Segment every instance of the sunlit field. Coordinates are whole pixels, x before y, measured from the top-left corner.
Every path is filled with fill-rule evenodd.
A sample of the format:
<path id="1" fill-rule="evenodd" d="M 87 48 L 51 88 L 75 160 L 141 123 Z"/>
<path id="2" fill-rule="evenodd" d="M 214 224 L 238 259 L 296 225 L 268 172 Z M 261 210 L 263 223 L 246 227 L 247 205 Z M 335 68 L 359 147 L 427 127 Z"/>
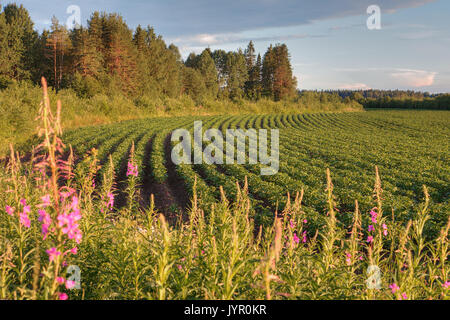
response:
<path id="1" fill-rule="evenodd" d="M 445 111 L 371 111 L 348 113 L 189 117 L 136 120 L 63 132 L 60 119 L 64 112 L 60 105 L 51 107 L 44 84 L 44 96 L 38 121 L 40 137 L 31 140 L 24 155 L 12 149 L 0 172 L 0 299 L 346 299 L 448 299 L 448 272 L 449 189 L 448 146 L 450 113 Z M 272 175 L 260 175 L 261 165 L 208 165 L 175 165 L 171 160 L 171 132 L 180 127 L 194 133 L 194 121 L 202 120 L 204 128 L 279 129 L 279 171 Z M 252 146 L 250 139 L 244 157 Z M 33 148 L 32 141 L 41 143 Z"/>

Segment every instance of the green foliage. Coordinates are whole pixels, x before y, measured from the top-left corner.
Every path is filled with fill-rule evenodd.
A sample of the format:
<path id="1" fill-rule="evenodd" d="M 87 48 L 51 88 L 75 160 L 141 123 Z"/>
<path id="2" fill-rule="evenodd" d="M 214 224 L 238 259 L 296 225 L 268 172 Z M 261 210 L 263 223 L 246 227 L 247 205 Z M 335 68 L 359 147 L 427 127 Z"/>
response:
<path id="1" fill-rule="evenodd" d="M 40 116 L 43 142 L 29 161 L 21 161 L 12 149 L 6 166 L 0 172 L 0 299 L 223 299 L 227 300 L 258 299 L 415 299 L 449 299 L 448 233 L 450 225 L 446 184 L 448 178 L 445 157 L 436 156 L 448 135 L 447 111 L 402 112 L 397 111 L 333 114 L 186 117 L 127 121 L 118 124 L 89 127 L 68 132 L 61 138 L 75 147 L 65 151 L 61 139 L 59 112 L 53 118 L 44 80 L 45 91 Z M 193 134 L 193 120 L 203 120 L 204 128 L 278 128 L 280 132 L 280 173 L 273 176 L 259 176 L 260 165 L 179 165 L 174 170 L 192 201 L 184 213 L 169 220 L 159 212 L 152 197 L 148 205 L 140 198 L 141 182 L 167 183 L 166 142 L 174 128 L 186 128 Z M 359 200 L 350 208 L 346 196 Z M 80 269 L 79 279 L 70 271 Z M 380 164 L 372 175 L 373 162 Z M 146 148 L 150 138 L 154 149 Z M 419 183 L 430 185 L 419 190 Z M 125 196 L 126 203 L 120 201 L 120 194 Z M 79 282 L 80 289 L 72 288 Z M 355 126 L 365 129 L 357 132 Z"/>
<path id="2" fill-rule="evenodd" d="M 8 77 L 15 80 L 30 80 L 34 75 L 34 68 L 36 63 L 35 48 L 38 36 L 34 29 L 34 25 L 27 11 L 22 5 L 8 4 L 0 14 L 0 75 Z"/>
<path id="3" fill-rule="evenodd" d="M 292 68 L 290 64 L 290 58 L 287 46 L 283 44 L 284 45 L 278 45 L 274 47 L 270 46 L 265 55 L 262 67 L 262 82 L 264 93 L 264 95 L 273 98 L 277 101 L 294 96 L 297 84 L 297 80 L 292 74 Z"/>

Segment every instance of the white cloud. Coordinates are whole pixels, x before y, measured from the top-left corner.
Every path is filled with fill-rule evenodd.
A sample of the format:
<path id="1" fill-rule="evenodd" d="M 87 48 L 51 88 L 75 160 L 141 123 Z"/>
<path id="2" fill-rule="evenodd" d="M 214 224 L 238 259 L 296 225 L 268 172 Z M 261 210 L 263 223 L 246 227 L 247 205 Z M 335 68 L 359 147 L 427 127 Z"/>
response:
<path id="1" fill-rule="evenodd" d="M 390 77 L 397 81 L 401 85 L 405 86 L 409 86 L 417 88 L 420 87 L 424 87 L 433 85 L 437 72 L 431 72 L 422 70 L 402 69 L 398 69 L 397 71 L 390 73 Z"/>
<path id="2" fill-rule="evenodd" d="M 317 37 L 325 37 L 322 35 L 309 35 L 304 33 L 298 34 L 276 35 L 270 36 L 254 37 L 250 38 L 242 35 L 238 33 L 229 33 L 209 34 L 203 33 L 205 34 L 198 34 L 191 36 L 180 37 L 174 38 L 169 38 L 168 41 L 176 44 L 180 46 L 187 46 L 194 47 L 199 46 L 218 45 L 225 44 L 244 43 L 248 43 L 251 39 L 253 42 L 264 41 L 285 41 L 295 39 L 301 39 Z"/>
<path id="3" fill-rule="evenodd" d="M 339 89 L 346 90 L 367 90 L 372 88 L 367 85 L 368 84 L 360 83 L 349 83 L 351 84 L 346 84 L 339 86 Z"/>

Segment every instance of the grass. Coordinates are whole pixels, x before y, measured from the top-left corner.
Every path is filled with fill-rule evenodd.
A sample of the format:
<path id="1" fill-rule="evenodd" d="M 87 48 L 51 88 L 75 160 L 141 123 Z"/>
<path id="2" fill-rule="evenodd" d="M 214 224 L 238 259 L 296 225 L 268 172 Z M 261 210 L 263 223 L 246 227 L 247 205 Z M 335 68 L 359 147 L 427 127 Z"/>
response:
<path id="1" fill-rule="evenodd" d="M 284 210 L 273 214 L 273 223 L 265 227 L 254 224 L 255 211 L 248 196 L 248 185 L 245 180 L 242 188 L 236 185 L 236 199 L 230 202 L 221 188 L 221 201 L 212 205 L 208 215 L 198 206 L 199 200 L 195 187 L 190 209 L 176 220 L 169 221 L 155 210 L 153 198 L 148 208 L 141 208 L 137 185 L 140 172 L 136 173 L 133 151 L 129 160 L 129 173 L 126 178 L 126 203 L 121 206 L 110 202 L 119 194 L 114 185 L 114 167 L 110 164 L 99 187 L 93 183 L 100 169 L 95 151 L 85 157 L 75 169 L 71 157 L 63 162 L 59 112 L 53 115 L 44 81 L 44 96 L 39 118 L 42 143 L 30 162 L 22 163 L 12 149 L 6 170 L 0 171 L 0 232 L 0 299 L 290 299 L 449 299 L 448 235 L 450 219 L 435 239 L 427 240 L 422 232 L 430 219 L 428 212 L 429 198 L 427 187 L 423 188 L 424 202 L 415 209 L 409 222 L 403 223 L 395 220 L 395 212 L 384 213 L 382 182 L 376 169 L 375 174 L 373 210 L 361 213 L 356 201 L 352 222 L 347 225 L 339 222 L 331 172 L 326 170 L 326 208 L 322 213 L 325 224 L 321 229 L 311 230 L 302 207 L 303 191 L 287 199 Z M 371 220 L 371 230 L 363 230 L 363 220 Z"/>
<path id="2" fill-rule="evenodd" d="M 90 98 L 79 98 L 72 89 L 64 89 L 57 94 L 49 89 L 49 98 L 53 106 L 59 99 L 65 107 L 63 111 L 62 123 L 65 129 L 72 129 L 87 126 L 114 123 L 134 119 L 191 115 L 246 114 L 264 114 L 302 112 L 361 111 L 363 107 L 356 102 L 348 104 L 337 101 L 323 101 L 313 95 L 309 95 L 295 101 L 284 101 L 276 102 L 263 99 L 257 102 L 242 100 L 233 101 L 225 100 L 213 100 L 195 101 L 188 96 L 181 96 L 177 98 L 144 96 L 134 97 L 128 97 L 116 92 L 108 94 L 97 94 Z M 25 82 L 13 84 L 9 87 L 0 91 L 0 111 L 2 115 L 0 122 L 0 157 L 7 155 L 9 151 L 9 144 L 12 143 L 16 146 L 20 146 L 31 138 L 36 133 L 35 116 L 38 112 L 41 95 L 41 88 Z"/>

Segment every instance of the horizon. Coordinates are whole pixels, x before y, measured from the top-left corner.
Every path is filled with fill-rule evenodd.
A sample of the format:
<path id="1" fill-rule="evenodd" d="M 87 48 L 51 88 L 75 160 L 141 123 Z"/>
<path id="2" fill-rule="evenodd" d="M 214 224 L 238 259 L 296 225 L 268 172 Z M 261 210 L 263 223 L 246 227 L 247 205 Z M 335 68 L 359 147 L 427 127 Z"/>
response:
<path id="1" fill-rule="evenodd" d="M 198 53 L 207 48 L 234 51 L 240 48 L 245 49 L 249 41 L 253 40 L 257 52 L 263 55 L 269 44 L 286 43 L 289 49 L 294 75 L 298 78 L 298 90 L 408 90 L 433 93 L 450 93 L 450 65 L 445 63 L 450 50 L 450 21 L 445 19 L 445 13 L 450 11 L 450 2 L 441 0 L 401 0 L 394 3 L 384 0 L 376 1 L 381 10 L 381 29 L 370 31 L 366 22 L 371 15 L 367 13 L 368 5 L 377 4 L 367 1 L 334 1 L 318 4 L 308 0 L 299 2 L 291 0 L 282 1 L 270 0 L 259 1 L 251 0 L 237 2 L 217 3 L 199 0 L 186 3 L 176 0 L 166 2 L 131 0 L 125 6 L 118 1 L 101 1 L 91 4 L 84 0 L 74 2 L 49 0 L 45 6 L 29 0 L 2 2 L 2 6 L 13 2 L 23 5 L 29 12 L 38 32 L 48 29 L 53 15 L 63 24 L 71 15 L 67 8 L 73 4 L 80 8 L 81 23 L 84 27 L 94 11 L 120 14 L 133 30 L 139 25 L 154 27 L 156 33 L 162 35 L 167 44 L 177 45 L 184 60 L 192 52 Z M 171 6 L 177 6 L 180 10 L 171 10 Z"/>

